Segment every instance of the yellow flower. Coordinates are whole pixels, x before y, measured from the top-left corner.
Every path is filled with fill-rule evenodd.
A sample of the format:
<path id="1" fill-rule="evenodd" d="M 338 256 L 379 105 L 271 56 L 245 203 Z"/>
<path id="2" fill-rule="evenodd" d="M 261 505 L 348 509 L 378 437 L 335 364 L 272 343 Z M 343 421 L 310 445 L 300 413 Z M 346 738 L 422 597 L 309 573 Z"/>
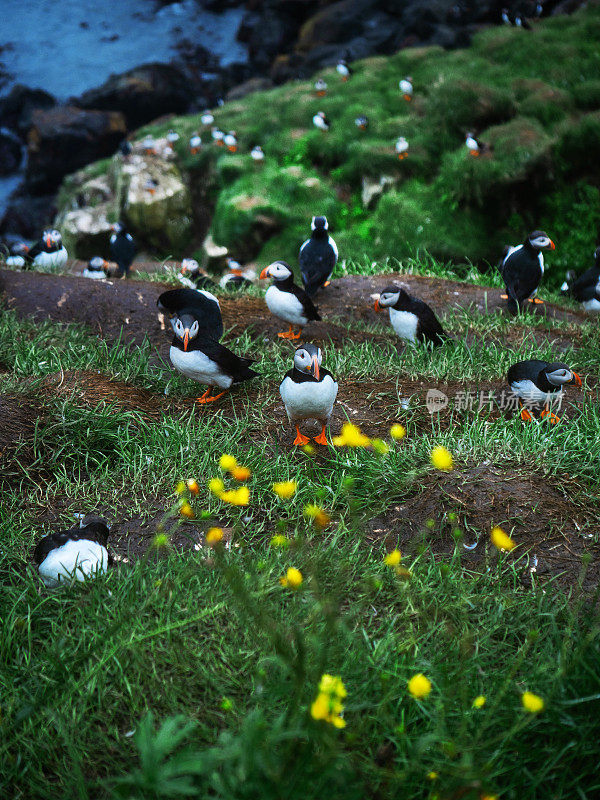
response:
<path id="1" fill-rule="evenodd" d="M 498 796 L 496 795 L 482 795 L 481 798 L 481 800 L 498 800 Z"/>
<path id="2" fill-rule="evenodd" d="M 341 435 L 333 438 L 333 443 L 335 446 L 362 447 L 368 447 L 371 443 L 370 439 L 361 432 L 359 428 L 351 423 L 347 422 L 342 426 Z"/>
<path id="3" fill-rule="evenodd" d="M 344 708 L 342 701 L 348 694 L 340 677 L 327 674 L 323 674 L 319 684 L 319 692 L 316 698 L 311 705 L 311 716 L 316 720 L 321 720 L 327 722 L 337 728 L 341 728 L 345 727 L 345 721 L 342 716 Z"/>
<path id="4" fill-rule="evenodd" d="M 195 479 L 188 479 L 186 483 L 189 490 L 192 494 L 197 495 L 199 492 L 199 488 L 198 484 Z"/>
<path id="5" fill-rule="evenodd" d="M 482 695 L 478 695 L 480 696 L 475 697 L 472 704 L 472 707 L 476 709 L 480 709 L 485 705 L 486 701 L 486 697 Z"/>
<path id="6" fill-rule="evenodd" d="M 276 534 L 278 535 L 274 535 L 270 541 L 270 546 L 276 547 L 285 548 L 289 546 L 290 542 L 286 536 L 281 534 Z"/>
<path id="7" fill-rule="evenodd" d="M 209 490 L 218 496 L 220 496 L 224 490 L 224 485 L 223 481 L 219 478 L 212 478 L 208 483 Z"/>
<path id="8" fill-rule="evenodd" d="M 274 483 L 272 486 L 273 491 L 282 499 L 288 499 L 292 497 L 295 493 L 297 489 L 297 481 L 286 481 L 284 482 Z"/>
<path id="9" fill-rule="evenodd" d="M 376 438 L 377 439 L 373 439 L 371 443 L 374 451 L 381 455 L 385 455 L 389 452 L 390 448 L 387 443 L 380 439 Z"/>
<path id="10" fill-rule="evenodd" d="M 320 507 L 314 504 L 308 504 L 304 509 L 304 516 L 308 519 L 312 519 L 315 525 L 323 529 L 329 525 L 331 521 L 330 516 Z"/>
<path id="11" fill-rule="evenodd" d="M 218 527 L 211 527 L 207 532 L 205 539 L 206 539 L 206 543 L 210 546 L 213 546 L 219 543 L 223 540 L 224 534 L 223 530 Z"/>
<path id="12" fill-rule="evenodd" d="M 314 446 L 309 443 L 303 446 L 302 445 L 302 449 L 307 455 L 311 456 L 315 454 L 316 450 Z"/>
<path id="13" fill-rule="evenodd" d="M 232 490 L 222 491 L 219 496 L 221 500 L 230 504 L 238 506 L 248 505 L 249 501 L 249 489 L 245 486 Z"/>
<path id="14" fill-rule="evenodd" d="M 154 536 L 152 545 L 156 550 L 165 549 L 169 546 L 169 537 L 164 533 L 159 533 Z"/>
<path id="15" fill-rule="evenodd" d="M 194 519 L 195 514 L 191 506 L 188 502 L 183 502 L 180 507 L 179 511 L 181 516 L 191 519 Z"/>
<path id="16" fill-rule="evenodd" d="M 177 495 L 181 495 L 185 492 L 186 486 L 186 485 L 183 481 L 179 481 L 176 486 L 175 488 L 175 492 Z"/>
<path id="17" fill-rule="evenodd" d="M 430 771 L 427 775 L 427 779 L 431 781 L 433 781 L 437 780 L 438 776 L 438 773 L 434 771 Z"/>
<path id="18" fill-rule="evenodd" d="M 535 714 L 540 713 L 544 709 L 545 705 L 544 700 L 540 697 L 532 692 L 526 691 L 521 695 L 521 701 L 524 708 L 529 712 Z"/>
<path id="19" fill-rule="evenodd" d="M 491 541 L 498 549 L 503 550 L 510 551 L 516 547 L 516 544 L 500 527 L 496 526 L 491 530 Z"/>
<path id="20" fill-rule="evenodd" d="M 413 676 L 408 682 L 408 690 L 412 696 L 418 699 L 422 699 L 426 697 L 430 694 L 432 687 L 430 680 L 426 676 L 420 673 Z"/>
<path id="21" fill-rule="evenodd" d="M 291 567 L 287 569 L 286 575 L 280 578 L 280 584 L 285 587 L 294 590 L 298 589 L 301 585 L 303 581 L 303 577 L 301 572 L 295 568 Z"/>
<path id="22" fill-rule="evenodd" d="M 436 469 L 443 471 L 451 471 L 453 468 L 453 458 L 450 452 L 445 448 L 441 446 L 436 446 L 430 454 L 431 462 Z"/>
<path id="23" fill-rule="evenodd" d="M 401 553 L 398 549 L 394 549 L 394 550 L 387 554 L 384 558 L 384 562 L 387 566 L 392 567 L 396 567 L 400 564 L 401 558 Z"/>
<path id="24" fill-rule="evenodd" d="M 251 472 L 249 468 L 242 466 L 236 466 L 231 470 L 231 474 L 234 479 L 240 482 L 247 481 L 251 476 Z"/>
<path id="25" fill-rule="evenodd" d="M 234 469 L 237 465 L 237 461 L 235 457 L 228 454 L 224 454 L 220 457 L 219 464 L 222 470 L 226 471 L 230 471 Z"/>
<path id="26" fill-rule="evenodd" d="M 405 437 L 406 433 L 406 429 L 401 424 L 397 423 L 393 425 L 390 430 L 390 433 L 393 439 L 399 440 Z"/>

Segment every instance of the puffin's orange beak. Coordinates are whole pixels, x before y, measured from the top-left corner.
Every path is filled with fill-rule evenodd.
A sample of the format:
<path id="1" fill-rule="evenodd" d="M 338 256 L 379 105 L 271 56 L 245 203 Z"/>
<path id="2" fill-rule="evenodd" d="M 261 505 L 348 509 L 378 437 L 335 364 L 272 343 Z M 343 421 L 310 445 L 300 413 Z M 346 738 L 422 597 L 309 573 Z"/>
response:
<path id="1" fill-rule="evenodd" d="M 572 383 L 573 382 L 575 382 L 577 386 L 582 386 L 582 380 L 580 376 L 576 373 L 573 373 Z"/>
<path id="2" fill-rule="evenodd" d="M 188 270 L 187 267 L 182 267 L 181 270 L 181 274 L 186 274 Z"/>
<path id="3" fill-rule="evenodd" d="M 379 299 L 377 299 L 374 304 L 374 307 L 375 311 L 379 312 L 381 307 L 380 308 Z"/>
<path id="4" fill-rule="evenodd" d="M 237 276 L 241 277 L 242 275 L 242 271 L 243 270 L 235 268 L 237 269 L 231 269 L 231 274 Z"/>
<path id="5" fill-rule="evenodd" d="M 45 239 L 45 244 L 49 247 L 51 247 L 52 243 L 52 240 L 50 236 L 48 234 Z"/>
<path id="6" fill-rule="evenodd" d="M 551 250 L 555 250 L 555 244 L 551 239 L 550 241 L 550 248 Z"/>
<path id="7" fill-rule="evenodd" d="M 189 329 L 185 329 L 184 334 L 183 344 L 184 346 L 184 351 L 187 351 L 189 342 Z"/>
<path id="8" fill-rule="evenodd" d="M 266 279 L 269 277 L 270 277 L 268 271 L 268 267 L 265 267 L 261 272 L 259 276 L 260 281 L 261 280 Z"/>
<path id="9" fill-rule="evenodd" d="M 318 381 L 320 378 L 320 373 L 318 361 L 316 355 L 313 359 L 312 366 L 312 371 L 314 376 Z"/>

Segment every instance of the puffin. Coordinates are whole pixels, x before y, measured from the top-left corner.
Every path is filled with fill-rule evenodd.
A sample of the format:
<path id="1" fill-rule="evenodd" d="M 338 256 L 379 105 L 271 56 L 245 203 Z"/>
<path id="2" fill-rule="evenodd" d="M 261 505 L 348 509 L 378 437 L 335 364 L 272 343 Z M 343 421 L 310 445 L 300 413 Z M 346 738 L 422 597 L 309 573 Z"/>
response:
<path id="1" fill-rule="evenodd" d="M 321 78 L 318 78 L 314 85 L 315 92 L 318 97 L 325 97 L 327 90 L 327 85 L 326 81 Z"/>
<path id="2" fill-rule="evenodd" d="M 529 234 L 523 243 L 517 246 L 507 246 L 498 267 L 506 288 L 507 294 L 501 297 L 508 300 L 508 308 L 513 312 L 522 308 L 526 301 L 537 303 L 544 303 L 535 297 L 536 293 L 544 272 L 544 260 L 541 250 L 555 250 L 555 244 L 545 232 L 537 230 Z"/>
<path id="3" fill-rule="evenodd" d="M 594 257 L 595 261 L 594 266 L 585 271 L 581 276 L 577 276 L 575 272 L 571 270 L 567 272 L 565 281 L 561 287 L 561 293 L 569 295 L 582 304 L 583 308 L 587 311 L 592 313 L 596 313 L 600 312 L 600 245 L 594 252 Z"/>
<path id="4" fill-rule="evenodd" d="M 541 418 L 549 417 L 552 424 L 558 423 L 559 419 L 551 410 L 551 405 L 558 400 L 562 399 L 563 387 L 571 382 L 581 387 L 582 381 L 579 375 L 571 370 L 566 364 L 559 362 L 550 362 L 538 360 L 524 360 L 513 365 L 508 369 L 507 380 L 512 392 L 518 397 L 521 405 L 521 419 L 526 420 L 532 420 L 536 414 Z"/>
<path id="5" fill-rule="evenodd" d="M 395 145 L 395 152 L 397 153 L 400 160 L 403 160 L 408 157 L 409 144 L 405 137 L 401 136 L 396 140 Z"/>
<path id="6" fill-rule="evenodd" d="M 183 259 L 181 263 L 181 269 L 177 276 L 177 278 L 182 285 L 191 289 L 205 289 L 215 286 L 214 281 L 201 269 L 197 260 L 191 259 Z"/>
<path id="7" fill-rule="evenodd" d="M 302 279 L 306 293 L 312 297 L 321 287 L 326 287 L 329 283 L 338 258 L 338 247 L 328 231 L 328 222 L 326 216 L 313 216 L 311 224 L 311 237 L 302 244 L 299 254 L 299 261 Z"/>
<path id="8" fill-rule="evenodd" d="M 146 155 L 157 155 L 155 140 L 151 135 L 147 135 L 142 141 L 142 148 Z"/>
<path id="9" fill-rule="evenodd" d="M 128 140 L 124 138 L 119 145 L 118 151 L 123 158 L 126 159 L 132 154 L 133 150 L 132 143 Z"/>
<path id="10" fill-rule="evenodd" d="M 93 256 L 88 262 L 81 275 L 86 278 L 99 280 L 107 278 L 109 274 L 109 263 L 100 256 Z"/>
<path id="11" fill-rule="evenodd" d="M 196 308 L 192 307 L 177 312 L 171 319 L 174 335 L 169 354 L 172 365 L 185 376 L 200 383 L 208 384 L 209 388 L 196 400 L 200 404 L 211 403 L 223 396 L 233 385 L 257 377 L 259 373 L 251 369 L 252 359 L 241 358 L 220 343 L 212 335 L 205 316 Z M 211 395 L 212 386 L 223 390 L 215 395 Z M 188 290 L 183 289 L 174 291 L 184 292 Z"/>
<path id="12" fill-rule="evenodd" d="M 224 136 L 223 141 L 229 152 L 234 153 L 237 151 L 238 142 L 237 141 L 237 136 L 235 131 L 230 131 Z"/>
<path id="13" fill-rule="evenodd" d="M 192 155 L 196 155 L 201 150 L 202 144 L 200 135 L 195 131 L 191 136 L 189 142 L 189 148 Z"/>
<path id="14" fill-rule="evenodd" d="M 489 144 L 479 141 L 472 132 L 467 132 L 465 135 L 465 145 L 469 151 L 469 154 L 473 157 L 477 157 L 491 149 Z"/>
<path id="15" fill-rule="evenodd" d="M 266 304 L 273 315 L 282 320 L 289 323 L 289 331 L 277 333 L 279 337 L 294 340 L 300 338 L 302 328 L 310 321 L 320 321 L 321 318 L 311 299 L 305 291 L 294 284 L 291 267 L 285 261 L 277 261 L 264 268 L 260 274 L 259 279 L 272 278 L 274 282 L 269 288 L 265 295 Z M 294 333 L 293 327 L 300 327 L 299 333 Z"/>
<path id="16" fill-rule="evenodd" d="M 344 59 L 340 59 L 337 63 L 336 68 L 337 73 L 341 76 L 343 82 L 347 82 L 353 73 L 353 71 Z"/>
<path id="17" fill-rule="evenodd" d="M 62 237 L 59 231 L 55 229 L 48 229 L 43 232 L 41 239 L 28 249 L 26 244 L 21 243 L 13 248 L 13 254 L 6 259 L 6 265 L 19 268 L 28 267 L 46 269 L 61 268 L 65 265 L 68 258 L 68 253 L 62 242 Z"/>
<path id="18" fill-rule="evenodd" d="M 202 112 L 200 119 L 201 123 L 205 126 L 209 126 L 213 124 L 214 120 L 214 115 L 210 111 L 206 110 L 207 111 Z"/>
<path id="19" fill-rule="evenodd" d="M 167 142 L 170 148 L 173 149 L 173 145 L 180 139 L 179 133 L 172 129 L 170 129 L 167 134 L 166 137 Z"/>
<path id="20" fill-rule="evenodd" d="M 112 234 L 110 238 L 110 251 L 112 259 L 116 262 L 118 268 L 115 277 L 129 277 L 129 270 L 137 251 L 137 247 L 133 238 L 127 231 L 124 223 L 119 222 L 111 225 Z"/>
<path id="21" fill-rule="evenodd" d="M 404 99 L 408 102 L 412 101 L 413 92 L 412 77 L 408 76 L 407 77 L 399 81 L 399 88 L 403 95 Z"/>
<path id="22" fill-rule="evenodd" d="M 143 187 L 145 191 L 149 193 L 150 195 L 154 195 L 159 185 L 158 181 L 152 178 L 148 178 L 145 182 Z"/>
<path id="23" fill-rule="evenodd" d="M 256 162 L 260 162 L 264 160 L 265 156 L 264 152 L 260 145 L 255 145 L 250 152 L 251 158 Z"/>
<path id="24" fill-rule="evenodd" d="M 109 565 L 113 564 L 113 558 L 108 549 L 109 528 L 104 519 L 89 515 L 81 520 L 80 524 L 62 532 L 50 534 L 42 538 L 34 549 L 33 560 L 37 566 L 41 579 L 47 587 L 54 588 L 62 582 L 74 579 L 81 582 L 106 572 Z"/>
<path id="25" fill-rule="evenodd" d="M 177 318 L 192 317 L 198 324 L 198 328 L 202 330 L 205 336 L 215 341 L 219 341 L 223 334 L 223 325 L 219 301 L 211 292 L 205 289 L 178 288 L 162 293 L 157 300 L 157 305 L 160 311 L 168 314 L 171 320 Z"/>
<path id="26" fill-rule="evenodd" d="M 359 116 L 355 118 L 354 123 L 358 129 L 363 131 L 367 130 L 369 122 L 367 116 L 363 115 L 359 115 Z"/>
<path id="27" fill-rule="evenodd" d="M 318 111 L 312 118 L 313 125 L 322 131 L 328 131 L 331 126 L 330 122 L 323 111 Z"/>
<path id="28" fill-rule="evenodd" d="M 225 133 L 217 127 L 211 127 L 211 136 L 214 143 L 218 146 L 224 146 L 224 141 Z"/>
<path id="29" fill-rule="evenodd" d="M 331 416 L 338 391 L 338 384 L 329 371 L 322 367 L 322 353 L 320 348 L 309 342 L 299 347 L 294 353 L 293 368 L 286 373 L 280 387 L 280 393 L 289 421 L 296 429 L 296 436 L 293 445 L 306 445 L 311 439 L 300 433 L 299 423 L 308 419 L 316 419 L 322 426 L 321 433 L 313 439 L 317 444 L 328 445 L 325 430 Z"/>
<path id="30" fill-rule="evenodd" d="M 374 306 L 376 311 L 388 308 L 391 325 L 399 337 L 408 342 L 415 343 L 430 344 L 434 347 L 442 345 L 448 338 L 434 312 L 425 302 L 412 296 L 400 287 L 391 285 L 382 291 Z"/>
<path id="31" fill-rule="evenodd" d="M 512 25 L 512 23 L 509 10 L 506 8 L 502 8 L 501 13 L 501 18 L 502 22 L 506 25 Z"/>
<path id="32" fill-rule="evenodd" d="M 27 262 L 28 254 L 31 247 L 24 242 L 16 242 L 10 247 L 9 252 L 5 262 L 7 266 L 17 267 L 22 268 Z"/>
<path id="33" fill-rule="evenodd" d="M 222 277 L 219 282 L 220 288 L 235 288 L 233 289 L 247 288 L 252 285 L 256 277 L 256 272 L 250 268 L 245 269 L 239 262 L 232 258 L 227 258 L 228 271 Z"/>

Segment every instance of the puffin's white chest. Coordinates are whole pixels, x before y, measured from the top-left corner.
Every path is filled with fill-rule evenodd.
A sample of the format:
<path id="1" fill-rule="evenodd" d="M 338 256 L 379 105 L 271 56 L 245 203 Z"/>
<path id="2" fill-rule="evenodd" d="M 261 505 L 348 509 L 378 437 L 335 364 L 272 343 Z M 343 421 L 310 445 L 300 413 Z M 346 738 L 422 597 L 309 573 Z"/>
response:
<path id="1" fill-rule="evenodd" d="M 52 587 L 57 585 L 62 579 L 70 580 L 72 576 L 79 581 L 83 581 L 87 578 L 105 572 L 108 565 L 108 553 L 106 548 L 97 542 L 86 540 L 68 541 L 65 545 L 51 551 L 38 568 L 41 577 L 46 586 Z"/>
<path id="2" fill-rule="evenodd" d="M 83 272 L 82 276 L 89 279 L 97 280 L 104 279 L 107 277 L 103 270 L 91 270 L 86 268 Z"/>
<path id="3" fill-rule="evenodd" d="M 305 325 L 308 321 L 302 304 L 298 298 L 293 294 L 289 292 L 280 290 L 274 283 L 267 291 L 265 295 L 265 300 L 268 307 L 272 314 L 280 319 L 295 325 Z"/>
<path id="4" fill-rule="evenodd" d="M 600 313 L 600 301 L 596 298 L 591 298 L 593 299 L 583 301 L 582 304 L 583 308 L 589 313 Z"/>
<path id="5" fill-rule="evenodd" d="M 223 373 L 218 365 L 206 355 L 202 352 L 198 350 L 190 351 L 184 351 L 172 345 L 170 351 L 170 359 L 174 367 L 180 372 L 187 377 L 198 382 L 216 386 L 226 389 L 230 387 L 233 382 L 233 378 Z"/>
<path id="6" fill-rule="evenodd" d="M 416 342 L 417 338 L 418 319 L 416 315 L 410 312 L 402 311 L 390 307 L 389 313 L 392 326 L 399 337 L 407 341 Z"/>
<path id="7" fill-rule="evenodd" d="M 68 257 L 66 249 L 63 246 L 59 251 L 51 253 L 42 252 L 35 256 L 33 262 L 36 267 L 47 268 L 61 268 L 66 262 Z"/>
<path id="8" fill-rule="evenodd" d="M 9 256 L 6 260 L 6 265 L 13 267 L 22 268 L 25 264 L 25 258 L 22 256 L 16 255 L 14 256 Z"/>
<path id="9" fill-rule="evenodd" d="M 328 420 L 331 415 L 338 391 L 338 384 L 327 374 L 321 382 L 309 381 L 301 383 L 294 382 L 290 377 L 286 376 L 280 386 L 280 393 L 290 420 L 293 421 L 307 419 Z"/>
<path id="10" fill-rule="evenodd" d="M 511 388 L 513 392 L 526 402 L 537 404 L 551 404 L 562 398 L 563 391 L 549 392 L 545 392 L 540 389 L 530 380 L 521 380 L 511 383 Z"/>

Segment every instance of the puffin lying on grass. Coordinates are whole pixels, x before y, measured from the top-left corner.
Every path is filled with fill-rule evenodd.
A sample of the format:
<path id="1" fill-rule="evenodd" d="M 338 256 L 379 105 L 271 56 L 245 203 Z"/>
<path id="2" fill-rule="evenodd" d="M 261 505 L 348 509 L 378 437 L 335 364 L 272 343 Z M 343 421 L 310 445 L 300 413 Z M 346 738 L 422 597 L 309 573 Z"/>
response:
<path id="1" fill-rule="evenodd" d="M 43 269 L 60 269 L 65 265 L 68 258 L 68 253 L 62 242 L 62 237 L 59 231 L 55 229 L 48 229 L 43 232 L 41 239 L 30 248 L 22 244 L 18 245 L 16 254 L 9 256 L 6 260 L 7 266 Z"/>
<path id="2" fill-rule="evenodd" d="M 100 256 L 93 256 L 88 262 L 82 273 L 82 276 L 91 279 L 99 280 L 108 278 L 109 272 L 109 263 Z"/>
<path id="3" fill-rule="evenodd" d="M 38 542 L 33 554 L 33 560 L 37 564 L 40 576 L 47 587 L 56 587 L 62 582 L 73 580 L 82 581 L 106 572 L 113 559 L 108 549 L 109 529 L 104 519 L 92 516 L 82 518 L 80 525 L 59 533 L 54 533 L 46 536 Z"/>
<path id="4" fill-rule="evenodd" d="M 580 376 L 569 368 L 566 364 L 559 362 L 550 363 L 545 361 L 535 360 L 525 360 L 517 363 L 510 367 L 507 374 L 507 380 L 513 393 L 517 395 L 522 406 L 521 415 L 522 420 L 532 420 L 536 415 L 543 419 L 548 416 L 552 424 L 559 422 L 559 417 L 551 411 L 551 406 L 562 398 L 564 386 L 572 382 L 581 387 L 582 383 Z"/>
<path id="5" fill-rule="evenodd" d="M 507 294 L 501 297 L 508 300 L 508 308 L 513 313 L 522 309 L 526 302 L 544 303 L 535 296 L 544 272 L 544 260 L 541 250 L 555 250 L 555 244 L 545 232 L 537 230 L 529 234 L 523 243 L 517 246 L 507 246 L 498 267 L 506 288 Z"/>
<path id="6" fill-rule="evenodd" d="M 276 261 L 262 270 L 259 279 L 273 278 L 274 281 L 265 294 L 265 301 L 272 314 L 282 320 L 289 323 L 289 331 L 277 333 L 279 337 L 296 340 L 300 338 L 302 328 L 310 321 L 317 321 L 321 320 L 318 310 L 306 292 L 294 284 L 292 270 L 286 262 Z M 300 331 L 295 333 L 293 327 L 299 327 Z"/>
<path id="7" fill-rule="evenodd" d="M 299 423 L 308 419 L 316 419 L 322 426 L 321 432 L 314 440 L 319 444 L 328 445 L 325 430 L 332 413 L 338 390 L 338 385 L 329 371 L 321 367 L 322 355 L 320 348 L 309 343 L 298 348 L 294 354 L 293 369 L 287 372 L 280 386 L 280 392 L 290 423 L 295 426 L 296 436 L 293 445 L 305 445 L 311 440 L 300 432 Z"/>
<path id="8" fill-rule="evenodd" d="M 183 259 L 181 263 L 181 269 L 177 276 L 178 281 L 184 286 L 191 289 L 204 289 L 214 287 L 215 283 L 201 268 L 196 259 Z"/>
<path id="9" fill-rule="evenodd" d="M 375 310 L 379 311 L 385 308 L 389 308 L 389 315 L 392 326 L 399 337 L 407 342 L 429 344 L 435 347 L 443 344 L 448 339 L 439 321 L 430 307 L 424 302 L 408 294 L 404 289 L 392 285 L 383 290 L 379 297 L 375 302 Z"/>
<path id="10" fill-rule="evenodd" d="M 600 246 L 594 252 L 594 257 L 595 261 L 594 266 L 585 271 L 579 278 L 574 271 L 568 271 L 566 275 L 566 279 L 560 289 L 563 294 L 569 295 L 582 304 L 583 308 L 589 313 L 600 313 Z"/>

